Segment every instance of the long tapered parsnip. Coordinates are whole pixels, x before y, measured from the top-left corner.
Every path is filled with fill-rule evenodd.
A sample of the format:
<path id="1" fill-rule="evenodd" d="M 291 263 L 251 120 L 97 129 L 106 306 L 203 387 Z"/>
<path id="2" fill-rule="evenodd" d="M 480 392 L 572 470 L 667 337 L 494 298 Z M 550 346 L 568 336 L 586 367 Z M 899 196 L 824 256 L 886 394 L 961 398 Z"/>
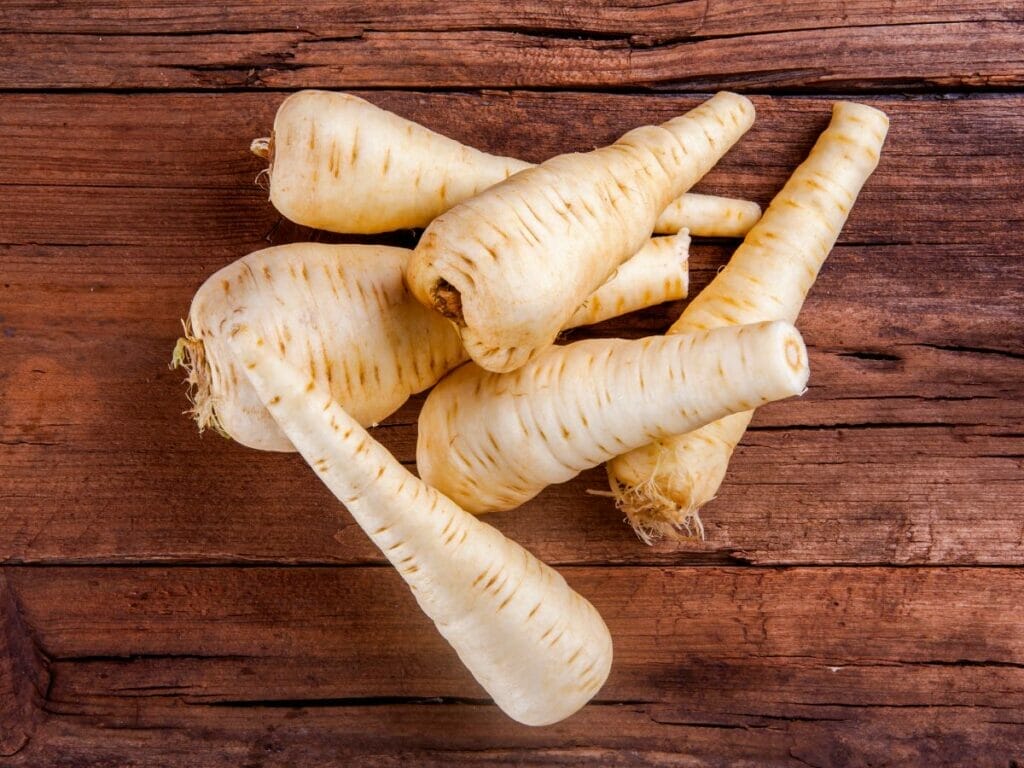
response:
<path id="1" fill-rule="evenodd" d="M 257 251 L 218 271 L 203 284 L 193 300 L 185 337 L 177 345 L 174 360 L 188 368 L 194 415 L 201 429 L 211 426 L 242 444 L 261 450 L 293 451 L 290 442 L 265 409 L 226 346 L 225 335 L 240 313 L 251 312 L 259 332 L 273 340 L 289 363 L 307 372 L 364 426 L 374 425 L 398 409 L 410 395 L 430 387 L 446 372 L 467 358 L 453 324 L 413 299 L 402 281 L 411 250 L 381 246 L 298 243 Z M 595 322 L 686 295 L 688 238 L 686 234 L 652 239 L 579 309 L 566 327 Z"/>
<path id="2" fill-rule="evenodd" d="M 287 437 L 409 585 L 417 601 L 475 678 L 506 714 L 526 725 L 548 725 L 569 716 L 586 704 L 605 682 L 612 660 L 612 642 L 605 623 L 591 604 L 570 588 L 557 572 L 408 472 L 306 373 L 290 365 L 278 353 L 275 340 L 238 328 L 229 341 L 243 371 Z"/>
<path id="3" fill-rule="evenodd" d="M 835 105 L 830 125 L 734 254 L 727 266 L 687 307 L 669 333 L 690 333 L 717 327 L 775 319 L 794 321 L 821 267 L 830 252 L 862 186 L 877 165 L 889 122 L 883 112 L 864 105 L 842 102 Z M 725 474 L 731 454 L 742 437 L 754 412 L 748 410 L 715 422 L 693 432 L 657 441 L 615 459 L 607 465 L 612 491 L 638 533 L 647 541 L 656 536 L 701 531 L 698 509 L 715 496 Z"/>
<path id="4" fill-rule="evenodd" d="M 522 161 L 480 152 L 349 94 L 307 90 L 289 96 L 277 111 L 272 136 L 254 140 L 251 150 L 269 161 L 270 200 L 283 215 L 300 224 L 342 233 L 375 233 L 404 228 L 424 228 L 440 213 L 531 165 Z M 741 237 L 761 214 L 756 203 L 715 196 L 686 194 L 669 204 L 654 230 L 669 235 L 686 228 L 698 236 Z"/>
<path id="5" fill-rule="evenodd" d="M 487 372 L 470 362 L 441 381 L 427 398 L 419 418 L 417 460 L 420 477 L 472 513 L 510 509 L 532 498 L 547 485 L 562 482 L 617 455 L 660 438 L 687 431 L 729 414 L 803 392 L 808 375 L 806 351 L 799 333 L 789 323 L 781 322 L 718 329 L 689 335 L 660 336 L 631 341 L 619 339 L 588 340 L 549 348 L 525 366 L 506 374 Z"/>
<path id="6" fill-rule="evenodd" d="M 753 122 L 754 110 L 748 98 L 721 92 L 690 112 L 661 125 L 636 128 L 609 146 L 583 154 L 562 155 L 519 173 L 440 215 L 426 228 L 407 267 L 406 280 L 415 297 L 455 321 L 470 357 L 485 369 L 502 372 L 517 369 L 548 347 L 586 297 L 647 240 L 661 211 L 709 170 Z"/>

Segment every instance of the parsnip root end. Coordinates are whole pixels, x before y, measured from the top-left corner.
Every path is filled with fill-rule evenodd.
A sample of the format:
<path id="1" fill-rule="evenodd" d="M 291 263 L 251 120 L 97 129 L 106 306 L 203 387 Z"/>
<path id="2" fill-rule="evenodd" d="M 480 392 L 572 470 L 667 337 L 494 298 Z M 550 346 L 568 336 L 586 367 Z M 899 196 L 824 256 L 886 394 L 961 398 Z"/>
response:
<path id="1" fill-rule="evenodd" d="M 185 336 L 177 339 L 170 366 L 171 370 L 183 368 L 187 374 L 188 397 L 192 407 L 186 413 L 194 418 L 201 433 L 207 428 L 211 428 L 224 437 L 230 437 L 222 427 L 217 417 L 214 405 L 212 373 L 205 352 L 205 348 L 202 340 L 191 335 L 190 324 L 184 322 Z"/>
<path id="2" fill-rule="evenodd" d="M 272 137 L 261 137 L 253 140 L 250 145 L 250 151 L 259 158 L 270 160 L 272 153 L 272 148 L 273 141 Z"/>
<path id="3" fill-rule="evenodd" d="M 612 496 L 618 509 L 623 512 L 637 536 L 646 544 L 650 545 L 660 540 L 681 541 L 704 541 L 705 533 L 698 506 L 684 507 L 660 489 L 656 472 L 639 485 L 624 485 L 613 473 L 609 472 L 609 480 Z"/>

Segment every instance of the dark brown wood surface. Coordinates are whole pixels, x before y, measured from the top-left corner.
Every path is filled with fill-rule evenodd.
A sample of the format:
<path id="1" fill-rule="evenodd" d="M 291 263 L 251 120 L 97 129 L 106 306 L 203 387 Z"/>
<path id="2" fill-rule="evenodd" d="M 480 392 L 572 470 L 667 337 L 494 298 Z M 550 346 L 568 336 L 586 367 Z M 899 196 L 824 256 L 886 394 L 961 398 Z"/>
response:
<path id="1" fill-rule="evenodd" d="M 376 3 L 10 2 L 0 12 L 0 766 L 565 765 L 1024 765 L 1024 382 L 1024 10 L 1014 3 L 756 2 Z M 253 180 L 262 165 L 246 151 L 250 138 L 265 134 L 285 91 L 310 86 L 345 89 L 476 146 L 533 160 L 607 142 L 629 127 L 674 116 L 719 87 L 749 91 L 759 112 L 755 127 L 698 188 L 768 202 L 823 128 L 835 98 L 855 98 L 885 109 L 893 121 L 887 146 L 801 316 L 813 373 L 807 396 L 762 409 L 735 456 L 723 492 L 706 510 L 707 542 L 642 546 L 607 499 L 586 493 L 606 486 L 596 470 L 490 521 L 560 569 L 604 614 L 615 638 L 616 666 L 594 704 L 558 726 L 529 730 L 502 717 L 431 628 L 398 578 L 296 456 L 257 454 L 191 428 L 180 376 L 165 367 L 192 293 L 209 273 L 256 247 L 323 235 L 281 221 Z M 403 461 L 412 463 L 418 397 L 374 432 Z M 675 303 L 601 326 L 598 334 L 638 336 L 663 331 L 682 306 Z M 691 258 L 696 292 L 727 259 L 732 243 L 697 242 Z"/>

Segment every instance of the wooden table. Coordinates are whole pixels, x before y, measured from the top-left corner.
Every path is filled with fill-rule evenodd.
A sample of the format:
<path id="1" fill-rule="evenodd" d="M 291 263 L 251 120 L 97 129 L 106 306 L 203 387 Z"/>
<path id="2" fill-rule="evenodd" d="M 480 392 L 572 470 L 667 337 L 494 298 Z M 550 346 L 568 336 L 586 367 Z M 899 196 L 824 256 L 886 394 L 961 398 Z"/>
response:
<path id="1" fill-rule="evenodd" d="M 288 0 L 260 6 L 248 3 L 7 0 L 0 9 L 0 704 L 0 766 L 601 765 L 1020 765 L 1024 759 L 1024 251 L 1024 4 L 1003 2 L 596 2 L 356 3 Z M 261 167 L 247 143 L 267 130 L 284 93 L 304 87 L 344 88 L 468 143 L 532 160 L 609 141 L 629 127 L 674 116 L 719 87 L 751 93 L 759 114 L 755 128 L 698 188 L 768 202 L 823 128 L 836 98 L 854 98 L 885 109 L 892 118 L 890 141 L 799 321 L 811 349 L 812 385 L 805 398 L 763 408 L 735 457 L 720 498 L 705 509 L 706 543 L 641 546 L 609 502 L 584 491 L 605 486 L 597 470 L 491 521 L 555 566 L 604 613 L 616 642 L 616 666 L 596 701 L 565 723 L 539 730 L 518 726 L 499 714 L 420 613 L 398 577 L 296 456 L 258 454 L 192 428 L 180 376 L 166 366 L 193 290 L 215 269 L 262 245 L 315 236 L 281 221 L 253 181 Z M 417 399 L 374 432 L 401 460 L 412 463 Z M 600 333 L 635 336 L 661 332 L 681 308 L 675 304 L 600 328 Z M 699 242 L 693 248 L 693 285 L 698 291 L 727 258 L 733 243 Z"/>

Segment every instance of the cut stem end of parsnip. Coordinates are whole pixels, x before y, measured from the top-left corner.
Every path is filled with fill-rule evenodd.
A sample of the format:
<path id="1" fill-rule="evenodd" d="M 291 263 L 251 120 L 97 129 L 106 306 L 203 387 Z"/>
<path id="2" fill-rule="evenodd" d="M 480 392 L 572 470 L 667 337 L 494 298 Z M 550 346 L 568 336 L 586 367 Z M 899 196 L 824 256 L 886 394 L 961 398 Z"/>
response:
<path id="1" fill-rule="evenodd" d="M 252 154 L 263 159 L 271 160 L 273 151 L 273 136 L 256 138 L 250 143 L 250 150 Z"/>
<path id="2" fill-rule="evenodd" d="M 460 291 L 443 279 L 437 282 L 430 291 L 433 298 L 433 308 L 443 316 L 453 321 L 460 326 L 465 326 Z"/>

